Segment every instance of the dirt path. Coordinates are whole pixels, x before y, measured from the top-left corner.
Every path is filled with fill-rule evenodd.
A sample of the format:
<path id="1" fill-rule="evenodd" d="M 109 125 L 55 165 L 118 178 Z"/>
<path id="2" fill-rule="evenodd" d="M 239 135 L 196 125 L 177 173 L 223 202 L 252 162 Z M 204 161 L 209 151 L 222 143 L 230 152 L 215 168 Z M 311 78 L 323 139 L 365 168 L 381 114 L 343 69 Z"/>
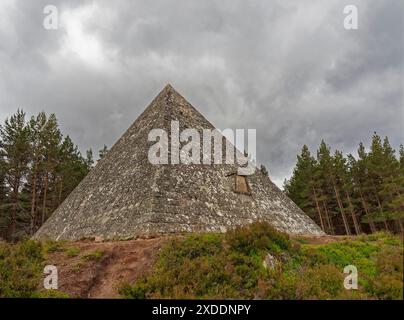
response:
<path id="1" fill-rule="evenodd" d="M 58 267 L 59 283 L 59 290 L 63 292 L 68 293 L 70 297 L 112 298 L 119 297 L 118 290 L 119 285 L 124 282 L 131 282 L 150 271 L 161 245 L 168 239 L 163 237 L 143 240 L 116 241 L 110 242 L 93 242 L 89 241 L 68 243 L 64 247 L 63 251 L 55 252 L 48 255 L 47 263 Z"/>

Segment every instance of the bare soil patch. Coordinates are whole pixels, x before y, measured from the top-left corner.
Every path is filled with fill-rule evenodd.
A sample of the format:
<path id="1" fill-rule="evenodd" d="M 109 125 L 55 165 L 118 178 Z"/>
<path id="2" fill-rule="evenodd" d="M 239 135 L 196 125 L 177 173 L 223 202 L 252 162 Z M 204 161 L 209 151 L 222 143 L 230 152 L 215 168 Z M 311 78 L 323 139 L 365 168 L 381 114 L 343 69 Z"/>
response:
<path id="1" fill-rule="evenodd" d="M 132 282 L 137 278 L 145 274 L 151 270 L 162 244 L 167 241 L 168 237 L 161 237 L 159 238 L 106 242 L 84 241 L 70 242 L 65 245 L 63 251 L 53 252 L 48 255 L 47 264 L 51 264 L 57 266 L 58 270 L 58 278 L 59 290 L 66 293 L 71 297 L 90 298 L 114 298 L 119 297 L 118 290 L 119 285 L 123 282 Z"/>

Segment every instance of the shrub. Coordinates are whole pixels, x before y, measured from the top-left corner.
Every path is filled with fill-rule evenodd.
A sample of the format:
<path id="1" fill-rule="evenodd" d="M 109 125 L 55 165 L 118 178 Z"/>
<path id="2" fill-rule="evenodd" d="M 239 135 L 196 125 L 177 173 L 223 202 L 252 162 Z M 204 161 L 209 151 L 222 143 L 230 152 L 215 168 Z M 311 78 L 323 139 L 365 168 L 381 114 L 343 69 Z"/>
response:
<path id="1" fill-rule="evenodd" d="M 337 297 L 343 288 L 343 275 L 337 267 L 333 265 L 318 265 L 304 270 L 298 277 L 295 285 L 296 287 L 296 299 L 331 299 Z"/>
<path id="2" fill-rule="evenodd" d="M 376 274 L 376 267 L 374 259 L 375 255 L 381 250 L 381 243 L 372 242 L 367 242 L 352 240 L 346 240 L 346 241 L 331 243 L 303 250 L 307 257 L 311 261 L 311 265 L 315 265 L 317 263 L 335 265 L 341 272 L 346 265 L 353 265 L 357 267 L 359 274 L 359 285 L 366 287 L 368 286 L 368 279 L 374 277 Z"/>
<path id="3" fill-rule="evenodd" d="M 33 296 L 41 279 L 44 258 L 43 255 L 43 248 L 40 243 L 30 240 L 25 240 L 15 244 L 0 243 L 0 297 L 29 297 Z"/>
<path id="4" fill-rule="evenodd" d="M 403 300 L 403 250 L 399 247 L 397 248 L 389 247 L 379 253 L 376 258 L 376 276 L 370 280 L 369 291 L 379 299 L 396 299 Z"/>
<path id="5" fill-rule="evenodd" d="M 47 241 L 43 243 L 44 251 L 46 253 L 51 253 L 56 252 L 63 251 L 63 245 L 65 244 L 59 241 L 47 240 Z"/>
<path id="6" fill-rule="evenodd" d="M 43 289 L 39 291 L 34 293 L 32 296 L 32 298 L 69 298 L 69 295 L 65 293 L 61 292 L 57 290 L 52 289 L 46 290 L 47 289 Z"/>
<path id="7" fill-rule="evenodd" d="M 259 288 L 260 298 L 282 300 L 293 300 L 334 299 L 338 297 L 343 287 L 343 273 L 333 265 L 318 265 L 316 266 L 302 266 L 298 269 L 285 271 L 277 270 L 271 273 L 267 281 L 262 281 Z"/>
<path id="8" fill-rule="evenodd" d="M 125 298 L 140 299 L 145 299 L 146 297 L 147 286 L 145 280 L 145 278 L 142 278 L 137 281 L 135 285 L 131 286 L 130 284 L 126 282 L 120 285 L 119 289 L 119 294 Z"/>
<path id="9" fill-rule="evenodd" d="M 132 285 L 127 283 L 121 286 L 119 293 L 126 298 L 178 298 L 265 299 L 401 299 L 403 295 L 402 286 L 402 243 L 398 237 L 384 233 L 368 236 L 361 236 L 355 239 L 348 238 L 340 242 L 312 245 L 307 240 L 291 242 L 288 236 L 275 230 L 266 223 L 255 223 L 249 226 L 238 228 L 225 234 L 199 234 L 173 240 L 163 247 L 159 257 L 151 273 L 139 279 Z M 353 264 L 359 269 L 359 290 L 348 290 L 343 287 L 343 267 Z M 264 269 L 262 261 L 269 252 L 276 260 L 276 267 Z"/>
<path id="10" fill-rule="evenodd" d="M 292 248 L 288 235 L 275 230 L 272 226 L 265 222 L 257 222 L 247 226 L 239 227 L 231 231 L 226 234 L 226 240 L 232 249 L 248 255 L 254 254 L 258 254 L 264 251 L 268 251 L 275 254 L 279 253 L 285 250 L 289 252 Z"/>
<path id="11" fill-rule="evenodd" d="M 163 248 L 156 264 L 154 272 L 148 276 L 140 279 L 132 286 L 126 284 L 121 287 L 119 292 L 125 297 L 142 298 L 253 298 L 260 278 L 265 277 L 266 272 L 262 264 L 264 254 L 268 251 L 280 253 L 286 248 L 291 250 L 291 245 L 287 236 L 276 231 L 265 223 L 257 223 L 247 227 L 240 228 L 225 235 L 219 234 L 206 234 L 190 235 L 182 239 L 174 239 Z"/>

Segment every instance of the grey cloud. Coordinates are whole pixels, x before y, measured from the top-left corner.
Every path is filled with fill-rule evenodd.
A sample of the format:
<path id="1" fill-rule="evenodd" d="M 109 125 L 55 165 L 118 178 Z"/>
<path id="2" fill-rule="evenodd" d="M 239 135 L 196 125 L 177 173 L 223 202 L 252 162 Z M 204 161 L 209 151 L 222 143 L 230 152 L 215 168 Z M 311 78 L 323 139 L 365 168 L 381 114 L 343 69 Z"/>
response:
<path id="1" fill-rule="evenodd" d="M 43 110 L 56 113 L 64 132 L 70 135 L 83 151 L 88 148 L 99 149 L 105 143 L 110 146 L 135 119 L 168 81 L 219 128 L 257 128 L 258 160 L 269 167 L 271 176 L 279 185 L 290 175 L 297 154 L 304 143 L 311 145 L 313 152 L 322 138 L 347 152 L 354 152 L 359 141 L 367 142 L 373 131 L 389 136 L 395 148 L 403 141 L 403 23 L 404 5 L 401 1 L 351 0 L 359 9 L 359 31 L 348 31 L 343 28 L 343 2 L 337 0 L 323 1 L 257 1 L 192 1 L 187 0 L 155 1 L 52 1 L 59 9 L 61 27 L 56 31 L 46 31 L 42 26 L 43 8 L 49 1 L 5 0 L 0 9 L 0 122 L 21 106 L 30 114 Z M 66 19 L 78 19 L 82 29 L 74 31 Z"/>

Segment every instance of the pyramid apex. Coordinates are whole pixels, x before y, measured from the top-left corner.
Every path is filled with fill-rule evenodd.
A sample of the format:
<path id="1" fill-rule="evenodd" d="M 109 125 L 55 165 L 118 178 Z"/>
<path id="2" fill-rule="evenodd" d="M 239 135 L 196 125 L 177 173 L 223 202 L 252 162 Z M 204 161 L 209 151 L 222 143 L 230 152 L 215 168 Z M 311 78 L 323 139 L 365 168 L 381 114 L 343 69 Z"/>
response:
<path id="1" fill-rule="evenodd" d="M 171 91 L 175 91 L 175 90 L 171 84 L 169 83 L 167 83 L 163 89 L 163 91 L 167 92 Z"/>
<path id="2" fill-rule="evenodd" d="M 166 96 L 174 96 L 183 98 L 181 94 L 176 90 L 174 88 L 170 83 L 167 83 L 163 89 L 160 93 L 159 95 Z"/>

